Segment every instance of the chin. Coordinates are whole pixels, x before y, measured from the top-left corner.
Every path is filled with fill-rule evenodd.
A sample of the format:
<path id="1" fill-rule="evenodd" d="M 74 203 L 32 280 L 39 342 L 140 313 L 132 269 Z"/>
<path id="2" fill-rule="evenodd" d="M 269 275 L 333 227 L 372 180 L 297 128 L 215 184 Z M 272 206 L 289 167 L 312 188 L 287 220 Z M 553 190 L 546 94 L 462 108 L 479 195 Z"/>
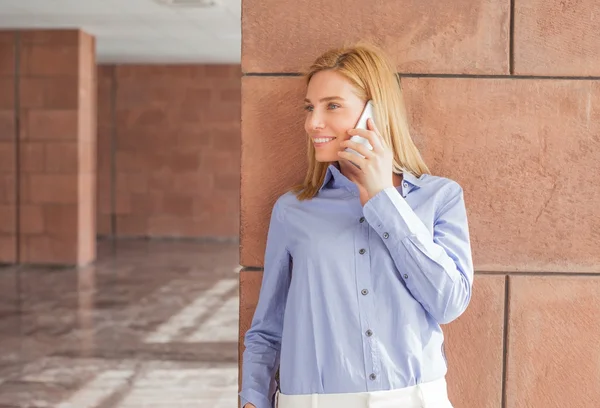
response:
<path id="1" fill-rule="evenodd" d="M 315 160 L 318 162 L 323 162 L 330 163 L 338 160 L 340 158 L 336 155 L 338 154 L 331 155 L 333 154 L 316 154 L 315 156 Z"/>

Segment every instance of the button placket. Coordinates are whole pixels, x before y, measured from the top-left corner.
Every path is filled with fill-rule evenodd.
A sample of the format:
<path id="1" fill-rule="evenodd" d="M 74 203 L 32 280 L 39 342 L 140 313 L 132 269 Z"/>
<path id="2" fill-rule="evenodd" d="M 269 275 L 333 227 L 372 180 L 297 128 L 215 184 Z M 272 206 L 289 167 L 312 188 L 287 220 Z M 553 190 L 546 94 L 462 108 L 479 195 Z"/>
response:
<path id="1" fill-rule="evenodd" d="M 377 314 L 374 309 L 375 305 L 371 296 L 372 278 L 371 261 L 368 250 L 370 250 L 369 243 L 372 232 L 370 227 L 365 217 L 360 214 L 357 220 L 356 236 L 354 249 L 356 260 L 356 289 L 360 294 L 358 301 L 363 352 L 363 356 L 367 377 L 372 373 L 377 373 L 380 365 L 377 349 L 377 343 L 372 340 L 373 330 L 372 326 L 373 317 Z"/>

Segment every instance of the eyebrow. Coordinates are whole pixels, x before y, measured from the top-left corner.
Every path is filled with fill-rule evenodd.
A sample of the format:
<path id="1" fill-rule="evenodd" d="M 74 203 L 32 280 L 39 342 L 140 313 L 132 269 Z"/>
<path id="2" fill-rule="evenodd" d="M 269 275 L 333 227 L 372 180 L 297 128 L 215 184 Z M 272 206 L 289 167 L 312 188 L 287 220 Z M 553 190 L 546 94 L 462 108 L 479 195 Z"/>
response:
<path id="1" fill-rule="evenodd" d="M 324 102 L 328 101 L 337 100 L 345 101 L 345 99 L 341 97 L 337 96 L 332 96 L 328 97 L 325 97 L 319 100 L 321 101 L 318 102 Z M 304 101 L 308 103 L 312 103 L 311 102 L 308 98 L 305 98 Z"/>

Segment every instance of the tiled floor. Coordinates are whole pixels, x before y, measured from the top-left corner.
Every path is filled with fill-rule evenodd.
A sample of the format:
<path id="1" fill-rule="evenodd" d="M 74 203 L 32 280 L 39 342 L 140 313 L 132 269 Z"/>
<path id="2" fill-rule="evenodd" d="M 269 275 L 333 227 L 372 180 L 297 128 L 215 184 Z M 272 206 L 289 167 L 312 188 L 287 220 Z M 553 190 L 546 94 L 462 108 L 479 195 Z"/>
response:
<path id="1" fill-rule="evenodd" d="M 237 404 L 238 275 L 238 245 L 232 244 L 162 241 L 100 241 L 98 261 L 92 266 L 79 268 L 0 267 L 0 408 L 27 407 L 93 408 L 186 407 L 236 408 Z"/>

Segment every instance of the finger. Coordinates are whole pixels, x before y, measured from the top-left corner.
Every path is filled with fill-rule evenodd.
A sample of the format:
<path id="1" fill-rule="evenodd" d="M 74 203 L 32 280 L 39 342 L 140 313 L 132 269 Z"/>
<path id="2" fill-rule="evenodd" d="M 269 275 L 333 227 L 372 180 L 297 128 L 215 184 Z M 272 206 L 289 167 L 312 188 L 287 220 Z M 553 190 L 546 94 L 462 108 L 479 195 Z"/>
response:
<path id="1" fill-rule="evenodd" d="M 380 140 L 379 136 L 372 130 L 358 129 L 349 129 L 348 134 L 352 135 L 357 135 L 362 137 L 368 140 L 374 151 L 380 151 L 382 146 Z"/>
<path id="2" fill-rule="evenodd" d="M 374 132 L 370 130 L 360 129 L 349 129 L 347 133 L 352 137 L 353 136 L 359 136 L 364 138 L 368 140 L 371 147 L 374 147 L 372 142 L 372 139 L 377 137 L 374 133 Z"/>
<path id="3" fill-rule="evenodd" d="M 369 158 L 373 156 L 373 152 L 369 149 L 364 144 L 355 142 L 351 140 L 347 140 L 341 143 L 340 142 L 340 146 L 344 148 L 348 148 L 355 151 L 359 153 L 363 156 L 367 158 Z"/>
<path id="4" fill-rule="evenodd" d="M 339 151 L 338 154 L 340 158 L 348 161 L 354 164 L 360 168 L 364 167 L 365 159 L 353 153 L 348 152 L 344 151 Z"/>
<path id="5" fill-rule="evenodd" d="M 383 148 L 383 142 L 381 134 L 375 123 L 374 119 L 370 118 L 369 118 L 367 122 L 367 126 L 370 130 L 374 132 L 377 137 L 375 139 L 374 143 L 371 143 L 374 148 L 377 146 L 380 148 Z"/>

